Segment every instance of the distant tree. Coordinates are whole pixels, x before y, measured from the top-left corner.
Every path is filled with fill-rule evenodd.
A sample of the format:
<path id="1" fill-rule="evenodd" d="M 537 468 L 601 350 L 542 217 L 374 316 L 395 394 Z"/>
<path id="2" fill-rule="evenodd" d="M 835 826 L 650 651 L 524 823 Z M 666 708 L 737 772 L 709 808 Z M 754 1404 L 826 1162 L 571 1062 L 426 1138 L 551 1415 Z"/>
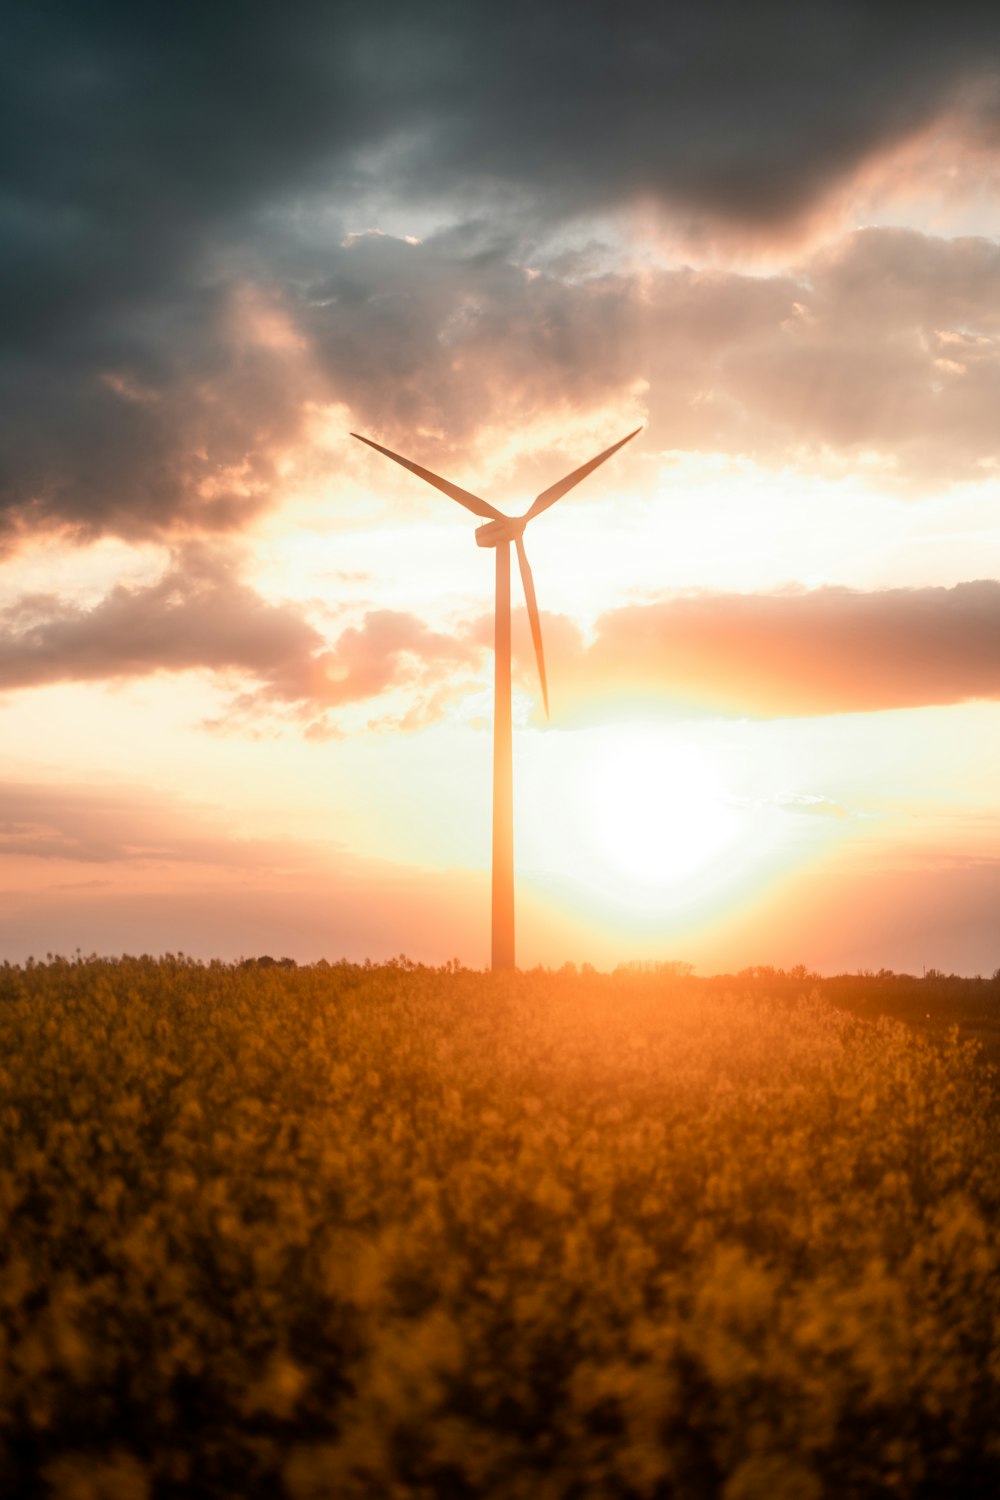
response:
<path id="1" fill-rule="evenodd" d="M 662 977 L 679 978 L 689 978 L 694 972 L 694 965 L 686 961 L 675 960 L 637 959 L 623 962 L 615 967 L 613 974 L 654 974 Z M 584 965 L 584 972 L 591 971 L 591 966 Z"/>

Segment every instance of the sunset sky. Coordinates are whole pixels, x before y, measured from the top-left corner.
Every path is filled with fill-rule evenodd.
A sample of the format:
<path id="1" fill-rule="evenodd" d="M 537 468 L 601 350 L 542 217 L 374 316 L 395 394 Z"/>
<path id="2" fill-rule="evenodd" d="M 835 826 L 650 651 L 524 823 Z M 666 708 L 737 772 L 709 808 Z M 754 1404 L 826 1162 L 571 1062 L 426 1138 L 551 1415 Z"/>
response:
<path id="1" fill-rule="evenodd" d="M 1000 8 L 931 4 L 816 3 L 527 3 L 25 4 L 5 5 L 0 54 L 0 956 L 134 952 L 488 962 L 494 553 L 475 547 L 473 516 L 348 435 L 362 432 L 515 514 L 554 481 L 642 423 L 642 433 L 529 528 L 528 543 L 545 635 L 552 720 L 543 717 L 522 599 L 515 591 L 514 738 L 519 964 L 685 959 L 706 973 L 754 964 L 993 973 L 1000 951 Z"/>

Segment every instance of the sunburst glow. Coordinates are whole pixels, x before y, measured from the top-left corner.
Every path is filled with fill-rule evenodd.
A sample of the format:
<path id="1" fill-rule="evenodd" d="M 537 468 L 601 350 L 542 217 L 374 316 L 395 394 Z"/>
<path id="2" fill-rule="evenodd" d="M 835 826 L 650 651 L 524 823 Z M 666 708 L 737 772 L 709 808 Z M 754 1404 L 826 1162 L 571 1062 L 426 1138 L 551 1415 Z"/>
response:
<path id="1" fill-rule="evenodd" d="M 695 748 L 675 742 L 667 732 L 637 729 L 617 734 L 592 765 L 587 780 L 588 801 L 592 810 L 592 836 L 605 856 L 630 880 L 652 886 L 669 885 L 706 871 L 736 841 L 740 828 L 739 814 L 729 802 L 717 771 Z"/>

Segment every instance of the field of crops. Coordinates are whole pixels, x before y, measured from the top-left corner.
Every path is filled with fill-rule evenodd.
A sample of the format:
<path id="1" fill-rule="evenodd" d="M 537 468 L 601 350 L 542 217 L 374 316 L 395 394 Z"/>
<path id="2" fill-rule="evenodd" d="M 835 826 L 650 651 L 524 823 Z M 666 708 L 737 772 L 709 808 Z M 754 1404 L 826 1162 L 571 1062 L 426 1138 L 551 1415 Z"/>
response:
<path id="1" fill-rule="evenodd" d="M 286 1496 L 293 1500 L 589 1500 L 594 1497 L 760 1500 L 1000 1494 L 1000 1117 L 997 1082 L 970 1044 L 922 1037 L 895 1021 L 857 1019 L 816 996 L 717 993 L 671 975 L 534 973 L 506 976 L 409 966 L 206 967 L 180 959 L 54 962 L 0 970 L 0 1494 L 83 1500 Z"/>

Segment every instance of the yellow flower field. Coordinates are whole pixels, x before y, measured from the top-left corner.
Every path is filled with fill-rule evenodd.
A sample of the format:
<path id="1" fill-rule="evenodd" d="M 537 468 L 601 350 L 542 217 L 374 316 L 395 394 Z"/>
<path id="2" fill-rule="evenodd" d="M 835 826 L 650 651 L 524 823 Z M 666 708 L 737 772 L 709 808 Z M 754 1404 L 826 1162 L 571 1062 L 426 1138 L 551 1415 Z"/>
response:
<path id="1" fill-rule="evenodd" d="M 181 958 L 55 961 L 0 970 L 0 1494 L 80 1500 L 290 1496 L 290 1500 L 516 1500 L 991 1496 L 1000 1492 L 1000 1093 L 974 1044 L 925 1039 L 894 1020 L 858 1020 L 818 997 L 717 993 L 672 974 L 527 973 L 508 976 L 410 965 L 206 966 Z"/>

